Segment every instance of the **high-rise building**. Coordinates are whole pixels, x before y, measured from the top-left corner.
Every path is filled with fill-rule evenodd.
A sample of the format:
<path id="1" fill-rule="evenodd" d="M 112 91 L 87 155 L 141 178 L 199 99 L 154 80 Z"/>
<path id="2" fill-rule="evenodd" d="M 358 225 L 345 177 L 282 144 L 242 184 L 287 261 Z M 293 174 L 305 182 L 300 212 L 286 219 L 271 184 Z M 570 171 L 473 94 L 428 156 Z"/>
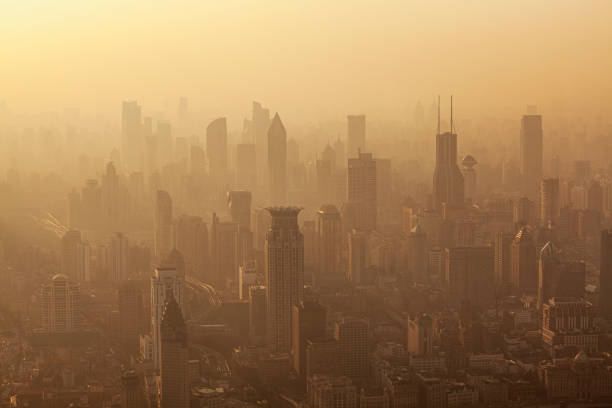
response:
<path id="1" fill-rule="evenodd" d="M 335 323 L 335 329 L 334 336 L 338 343 L 340 354 L 339 364 L 342 366 L 342 374 L 350 378 L 355 381 L 362 381 L 368 377 L 368 322 L 362 319 L 346 317 Z"/>
<path id="2" fill-rule="evenodd" d="M 160 366 L 161 388 L 161 408 L 186 408 L 190 407 L 191 385 L 189 380 L 188 371 L 189 352 L 188 347 L 188 336 L 187 329 L 181 309 L 171 293 L 167 299 L 164 306 L 163 316 L 161 322 L 161 362 Z"/>
<path id="3" fill-rule="evenodd" d="M 254 101 L 252 104 L 252 119 L 250 128 L 252 137 L 251 140 L 255 145 L 256 148 L 257 182 L 259 186 L 264 186 L 267 184 L 269 175 L 268 170 L 268 135 L 267 133 L 270 126 L 270 114 L 269 109 L 263 108 L 261 104 Z"/>
<path id="4" fill-rule="evenodd" d="M 476 169 L 475 171 L 474 166 L 478 164 L 472 155 L 468 155 L 463 158 L 462 163 L 462 171 L 464 182 L 465 200 L 475 201 L 477 186 Z"/>
<path id="5" fill-rule="evenodd" d="M 161 325 L 165 304 L 171 295 L 183 310 L 183 296 L 184 278 L 177 273 L 176 269 L 170 268 L 155 268 L 154 276 L 151 277 L 151 325 L 153 349 L 153 360 L 155 368 L 160 368 L 161 352 Z"/>
<path id="6" fill-rule="evenodd" d="M 497 286 L 511 282 L 512 266 L 512 244 L 514 236 L 513 234 L 504 232 L 498 232 L 495 236 L 494 263 L 495 261 L 495 281 Z"/>
<path id="7" fill-rule="evenodd" d="M 513 221 L 515 228 L 519 228 L 523 226 L 535 226 L 536 216 L 535 202 L 524 196 L 515 201 L 513 207 Z"/>
<path id="8" fill-rule="evenodd" d="M 189 276 L 193 276 L 206 282 L 210 282 L 210 276 L 209 253 L 208 230 L 207 225 L 200 217 L 186 215 L 182 215 L 173 221 L 173 241 L 174 246 L 182 255 L 185 266 L 185 274 Z"/>
<path id="9" fill-rule="evenodd" d="M 270 202 L 274 205 L 281 205 L 285 204 L 287 197 L 287 133 L 278 113 L 276 113 L 270 125 L 268 132 L 268 161 Z"/>
<path id="10" fill-rule="evenodd" d="M 209 174 L 214 183 L 217 187 L 224 188 L 226 181 L 228 165 L 227 140 L 227 125 L 226 118 L 222 117 L 214 120 L 208 125 L 206 130 L 207 134 L 207 141 L 206 145 L 209 167 Z"/>
<path id="11" fill-rule="evenodd" d="M 259 207 L 252 209 L 251 214 L 251 224 L 253 235 L 253 248 L 260 251 L 264 250 L 266 235 L 269 230 L 271 226 L 271 217 L 269 212 L 264 208 Z"/>
<path id="12" fill-rule="evenodd" d="M 427 244 L 427 236 L 423 228 L 418 224 L 413 227 L 407 237 L 407 250 L 408 262 L 407 262 L 411 280 L 415 282 L 426 284 L 429 283 L 429 278 L 427 268 L 428 259 L 427 254 L 428 245 Z"/>
<path id="13" fill-rule="evenodd" d="M 440 211 L 443 203 L 451 207 L 461 207 L 464 203 L 464 178 L 457 164 L 457 135 L 451 131 L 441 134 L 436 134 L 436 160 L 433 181 L 433 204 L 436 210 Z"/>
<path id="14" fill-rule="evenodd" d="M 366 230 L 375 230 L 377 223 L 377 179 L 376 162 L 372 157 L 372 153 L 359 153 L 358 158 L 349 158 L 348 163 L 348 178 L 347 201 L 355 205 L 356 213 L 356 223 L 355 228 Z"/>
<path id="15" fill-rule="evenodd" d="M 493 300 L 494 294 L 492 290 L 495 281 L 494 274 L 494 249 L 491 247 L 459 247 L 455 248 L 447 248 L 445 256 L 446 264 L 446 282 L 451 300 L 456 306 L 460 306 L 463 302 L 468 301 L 474 306 L 485 307 L 491 304 Z"/>
<path id="16" fill-rule="evenodd" d="M 350 159 L 359 157 L 359 154 L 366 151 L 366 134 L 365 136 L 366 119 L 365 115 L 347 115 L 347 122 L 348 127 L 347 132 L 347 157 Z"/>
<path id="17" fill-rule="evenodd" d="M 559 180 L 557 179 L 544 178 L 541 182 L 541 203 L 540 220 L 542 225 L 546 226 L 552 223 L 554 226 L 558 223 L 560 215 L 560 199 Z"/>
<path id="18" fill-rule="evenodd" d="M 244 190 L 232 190 L 227 193 L 227 203 L 229 208 L 232 221 L 239 224 L 241 228 L 247 231 L 251 231 L 251 192 Z"/>
<path id="19" fill-rule="evenodd" d="M 163 260 L 168 254 L 172 248 L 172 233 L 173 205 L 172 200 L 169 194 L 165 191 L 159 190 L 156 195 L 154 227 L 155 249 L 155 258 L 159 261 Z"/>
<path id="20" fill-rule="evenodd" d="M 348 279 L 353 286 L 358 286 L 366 283 L 366 269 L 370 266 L 369 237 L 369 233 L 355 229 L 354 229 L 349 233 L 348 244 Z"/>
<path id="21" fill-rule="evenodd" d="M 334 205 L 328 204 L 322 206 L 317 213 L 315 221 L 316 247 L 316 257 L 318 265 L 315 280 L 317 285 L 334 284 L 340 284 L 344 282 L 345 277 L 341 262 L 342 240 L 342 227 L 340 213 Z"/>
<path id="22" fill-rule="evenodd" d="M 584 296 L 586 267 L 584 261 L 576 261 L 564 260 L 560 252 L 553 243 L 549 241 L 540 249 L 539 266 L 538 293 L 538 307 L 540 308 L 552 298 L 562 298 L 571 297 L 580 298 Z"/>
<path id="23" fill-rule="evenodd" d="M 538 199 L 539 183 L 542 178 L 543 146 L 543 142 L 542 119 L 541 115 L 524 115 L 521 122 L 520 141 L 520 164 L 521 186 L 521 192 L 529 198 L 534 201 Z"/>
<path id="24" fill-rule="evenodd" d="M 80 314 L 79 287 L 77 283 L 71 282 L 67 276 L 62 274 L 58 274 L 52 277 L 51 282 L 42 286 L 41 291 L 41 327 L 44 332 L 53 333 L 61 333 L 72 332 L 78 330 L 80 326 Z"/>
<path id="25" fill-rule="evenodd" d="M 433 329 L 433 320 L 428 314 L 423 314 L 413 319 L 408 319 L 407 326 L 407 345 L 406 350 L 417 355 L 432 355 L 433 351 L 434 336 Z"/>
<path id="26" fill-rule="evenodd" d="M 261 267 L 256 264 L 258 263 L 254 260 L 252 260 L 247 262 L 239 267 L 239 277 L 238 284 L 239 298 L 243 300 L 249 300 L 250 287 L 258 287 L 264 284 L 264 277 L 263 271 L 260 271 Z"/>
<path id="27" fill-rule="evenodd" d="M 127 237 L 122 233 L 116 232 L 111 239 L 109 247 L 109 257 L 110 279 L 115 282 L 119 282 L 127 280 L 129 277 L 129 242 Z"/>
<path id="28" fill-rule="evenodd" d="M 236 147 L 236 186 L 241 189 L 248 190 L 256 190 L 257 186 L 257 168 L 256 145 L 249 143 L 247 144 L 238 144 Z"/>
<path id="29" fill-rule="evenodd" d="M 306 346 L 308 340 L 315 341 L 324 339 L 326 332 L 327 312 L 326 308 L 316 301 L 303 301 L 293 306 L 292 329 L 292 349 L 293 367 L 300 377 L 304 378 L 306 371 Z"/>
<path id="30" fill-rule="evenodd" d="M 599 311 L 602 318 L 608 319 L 612 319 L 612 230 L 604 230 L 601 232 L 600 251 L 600 282 Z"/>
<path id="31" fill-rule="evenodd" d="M 255 345 L 261 345 L 265 344 L 267 326 L 266 322 L 267 318 L 266 301 L 266 288 L 263 286 L 253 286 L 249 288 L 249 334 L 250 342 Z"/>
<path id="32" fill-rule="evenodd" d="M 297 219 L 300 209 L 289 207 L 275 207 L 268 209 L 272 217 L 271 228 L 266 237 L 265 259 L 266 269 L 267 325 L 268 346 L 275 352 L 289 352 L 291 347 L 292 315 L 293 306 L 300 303 L 303 298 L 304 260 L 304 238 L 298 227 Z"/>
<path id="33" fill-rule="evenodd" d="M 133 170 L 140 170 L 142 165 L 142 159 L 141 155 L 142 149 L 142 127 L 141 108 L 136 101 L 124 101 L 122 105 L 122 127 L 121 131 L 122 139 L 122 150 L 125 163 L 126 167 Z"/>
<path id="34" fill-rule="evenodd" d="M 213 272 L 212 274 L 214 285 L 220 288 L 224 288 L 232 284 L 237 285 L 238 281 L 239 265 L 238 260 L 239 228 L 239 224 L 232 222 L 219 222 L 217 215 L 213 212 L 213 220 L 211 230 L 211 261 Z"/>
<path id="35" fill-rule="evenodd" d="M 143 388 L 141 387 L 140 378 L 134 370 L 130 370 L 122 374 L 121 379 L 121 408 L 144 408 L 145 406 Z"/>
<path id="36" fill-rule="evenodd" d="M 88 242 L 82 241 L 80 231 L 68 230 L 62 238 L 61 243 L 61 272 L 72 280 L 77 281 L 89 281 L 91 277 L 90 274 L 90 247 Z"/>
<path id="37" fill-rule="evenodd" d="M 143 312 L 143 299 L 142 292 L 134 281 L 127 281 L 121 285 L 118 291 L 119 309 L 119 336 L 124 349 L 133 355 L 137 355 L 139 348 L 139 338 L 141 325 L 144 317 Z"/>
<path id="38" fill-rule="evenodd" d="M 512 244 L 512 283 L 514 287 L 524 292 L 536 295 L 538 286 L 538 277 L 536 255 L 536 246 L 531 233 L 528 227 L 522 227 L 516 235 Z"/>
<path id="39" fill-rule="evenodd" d="M 603 213 L 604 205 L 604 191 L 601 184 L 598 180 L 593 180 L 589 185 L 587 195 L 587 205 L 588 209 L 596 212 Z"/>
<path id="40" fill-rule="evenodd" d="M 348 377 L 336 377 L 314 374 L 308 381 L 308 394 L 309 406 L 313 408 L 335 408 L 339 407 L 346 408 L 357 408 L 358 404 L 357 399 L 357 388 Z"/>

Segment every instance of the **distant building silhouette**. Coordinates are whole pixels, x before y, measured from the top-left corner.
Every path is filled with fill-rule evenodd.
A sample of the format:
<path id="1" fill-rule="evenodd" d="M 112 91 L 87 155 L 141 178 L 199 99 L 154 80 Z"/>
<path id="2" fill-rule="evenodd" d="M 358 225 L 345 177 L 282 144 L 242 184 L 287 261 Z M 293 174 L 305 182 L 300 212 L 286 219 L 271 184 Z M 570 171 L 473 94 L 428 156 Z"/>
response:
<path id="1" fill-rule="evenodd" d="M 159 261 L 163 260 L 168 254 L 172 248 L 172 232 L 173 210 L 173 203 L 169 194 L 165 191 L 159 190 L 156 195 L 155 210 L 154 234 L 155 242 L 155 258 Z"/>
<path id="2" fill-rule="evenodd" d="M 273 205 L 282 205 L 286 203 L 287 195 L 287 133 L 278 113 L 276 113 L 270 125 L 268 132 L 268 161 L 269 181 L 270 203 Z"/>
<path id="3" fill-rule="evenodd" d="M 543 145 L 542 117 L 539 115 L 524 115 L 521 122 L 520 141 L 520 164 L 521 186 L 521 192 L 529 198 L 534 201 L 538 199 L 539 183 L 542 178 Z"/>
<path id="4" fill-rule="evenodd" d="M 135 101 L 124 101 L 122 105 L 122 119 L 121 133 L 122 141 L 122 149 L 125 165 L 130 169 L 139 171 L 142 167 L 142 159 L 141 155 L 143 143 L 141 109 L 140 105 Z"/>
<path id="5" fill-rule="evenodd" d="M 366 115 L 348 115 L 347 118 L 347 158 L 358 158 L 360 152 L 366 152 Z"/>
<path id="6" fill-rule="evenodd" d="M 536 245 L 532 236 L 531 232 L 528 227 L 522 227 L 516 235 L 512 244 L 512 283 L 514 287 L 528 294 L 537 294 L 538 278 L 536 254 Z"/>
<path id="7" fill-rule="evenodd" d="M 450 132 L 436 135 L 436 159 L 433 182 L 433 194 L 434 208 L 440 211 L 444 203 L 451 207 L 461 207 L 464 203 L 464 178 L 457 164 L 457 134 Z"/>
<path id="8" fill-rule="evenodd" d="M 599 310 L 602 318 L 612 320 L 612 230 L 605 229 L 601 232 L 600 253 L 600 283 Z"/>
<path id="9" fill-rule="evenodd" d="M 124 349 L 133 355 L 137 355 L 139 348 L 139 342 L 140 328 L 145 317 L 143 311 L 143 297 L 142 292 L 134 281 L 129 281 L 122 284 L 118 291 L 119 309 L 119 336 Z"/>
<path id="10" fill-rule="evenodd" d="M 368 378 L 368 322 L 362 319 L 346 317 L 336 322 L 334 336 L 338 343 L 340 355 L 339 356 L 339 361 L 342 370 L 342 374 L 350 378 L 355 381 L 362 381 Z"/>
<path id="11" fill-rule="evenodd" d="M 348 163 L 348 178 L 347 201 L 355 206 L 356 211 L 354 228 L 366 230 L 375 230 L 377 225 L 377 179 L 376 162 L 370 153 L 359 153 L 358 158 L 349 158 Z"/>
<path id="12" fill-rule="evenodd" d="M 560 204 L 560 198 L 559 179 L 554 179 L 546 178 L 541 180 L 541 196 L 540 201 L 541 205 L 540 220 L 542 225 L 550 225 L 548 224 L 556 225 L 559 221 L 561 205 Z"/>
<path id="13" fill-rule="evenodd" d="M 184 278 L 177 273 L 176 269 L 170 268 L 160 268 L 155 268 L 154 276 L 151 277 L 151 325 L 153 349 L 153 360 L 155 368 L 159 368 L 161 363 L 161 331 L 162 319 L 166 302 L 171 295 L 181 308 L 183 308 L 183 296 Z"/>
<path id="14" fill-rule="evenodd" d="M 90 281 L 90 263 L 91 251 L 89 243 L 81 240 L 81 231 L 69 230 L 64 235 L 61 240 L 61 272 L 72 280 L 77 281 Z"/>
<path id="15" fill-rule="evenodd" d="M 188 363 L 189 357 L 187 328 L 179 305 L 171 293 L 167 299 L 164 307 L 160 330 L 161 334 L 161 362 L 160 366 L 161 388 L 161 408 L 186 408 L 190 407 L 191 386 L 188 376 Z"/>
<path id="16" fill-rule="evenodd" d="M 41 327 L 44 332 L 53 333 L 60 333 L 73 332 L 79 329 L 81 321 L 80 310 L 79 287 L 77 283 L 71 282 L 67 276 L 62 274 L 58 274 L 52 277 L 50 284 L 43 284 L 41 291 Z"/>
<path id="17" fill-rule="evenodd" d="M 317 285 L 322 284 L 329 284 L 341 286 L 344 282 L 345 278 L 344 272 L 342 268 L 342 229 L 340 213 L 334 205 L 329 204 L 321 206 L 315 217 L 315 225 L 317 260 L 318 265 L 315 278 Z"/>

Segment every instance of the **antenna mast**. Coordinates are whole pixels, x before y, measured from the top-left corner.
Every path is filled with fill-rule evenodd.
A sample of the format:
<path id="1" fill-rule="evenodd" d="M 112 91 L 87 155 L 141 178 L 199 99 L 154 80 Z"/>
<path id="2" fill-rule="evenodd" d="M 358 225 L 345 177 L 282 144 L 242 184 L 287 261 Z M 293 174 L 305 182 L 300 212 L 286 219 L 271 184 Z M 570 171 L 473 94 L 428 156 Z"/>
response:
<path id="1" fill-rule="evenodd" d="M 437 131 L 438 136 L 440 133 L 440 95 L 438 95 L 438 107 L 437 114 L 438 112 Z"/>
<path id="2" fill-rule="evenodd" d="M 451 134 L 454 133 L 453 124 L 453 95 L 451 95 L 450 102 L 450 130 Z"/>

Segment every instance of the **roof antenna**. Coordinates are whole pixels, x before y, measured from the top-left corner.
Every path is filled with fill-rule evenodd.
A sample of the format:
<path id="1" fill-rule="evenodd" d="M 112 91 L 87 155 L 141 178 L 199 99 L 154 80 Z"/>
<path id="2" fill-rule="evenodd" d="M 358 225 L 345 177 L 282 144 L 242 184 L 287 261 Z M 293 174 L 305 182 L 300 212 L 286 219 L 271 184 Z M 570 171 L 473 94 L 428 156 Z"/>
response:
<path id="1" fill-rule="evenodd" d="M 451 95 L 450 102 L 450 131 L 452 135 L 454 133 L 453 126 L 453 95 Z"/>
<path id="2" fill-rule="evenodd" d="M 438 95 L 438 114 L 437 131 L 438 136 L 440 133 L 440 95 Z"/>

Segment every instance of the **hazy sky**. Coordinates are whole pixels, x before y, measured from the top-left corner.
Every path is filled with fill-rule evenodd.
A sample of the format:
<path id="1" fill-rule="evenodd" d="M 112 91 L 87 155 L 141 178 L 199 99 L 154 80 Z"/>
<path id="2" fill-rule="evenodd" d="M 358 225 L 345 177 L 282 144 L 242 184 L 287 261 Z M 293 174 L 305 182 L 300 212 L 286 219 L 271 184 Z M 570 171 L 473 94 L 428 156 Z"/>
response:
<path id="1" fill-rule="evenodd" d="M 421 99 L 427 107 L 436 94 L 456 94 L 459 116 L 523 112 L 525 104 L 537 104 L 543 111 L 591 107 L 609 112 L 612 89 L 612 1 L 579 0 L 471 1 L 352 1 L 338 0 L 240 1 L 222 0 L 164 1 L 0 0 L 0 98 L 15 111 L 76 108 L 118 116 L 121 99 L 137 99 L 148 109 L 175 108 L 179 96 L 188 96 L 195 109 L 217 110 L 219 115 L 247 115 L 253 98 L 295 120 L 300 114 L 305 120 L 357 112 L 389 117 L 411 114 L 415 101 Z"/>

